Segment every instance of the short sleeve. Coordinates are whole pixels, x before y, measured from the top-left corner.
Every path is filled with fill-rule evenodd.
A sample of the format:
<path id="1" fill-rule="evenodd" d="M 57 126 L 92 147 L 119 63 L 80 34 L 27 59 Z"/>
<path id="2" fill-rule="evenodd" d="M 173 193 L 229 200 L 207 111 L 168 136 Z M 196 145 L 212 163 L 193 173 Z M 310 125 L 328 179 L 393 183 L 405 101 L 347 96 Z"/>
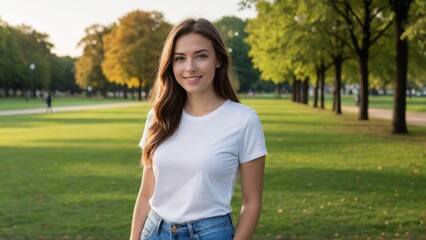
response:
<path id="1" fill-rule="evenodd" d="M 267 154 L 267 150 L 266 148 L 264 134 L 260 120 L 258 116 L 254 110 L 248 118 L 242 130 L 240 143 L 239 154 L 239 162 L 242 163 L 248 162 L 256 159 Z"/>
<path id="2" fill-rule="evenodd" d="M 144 128 L 141 139 L 138 144 L 141 149 L 143 149 L 146 143 L 147 136 L 149 128 L 152 125 L 154 117 L 154 112 L 152 108 L 148 113 L 147 116 Z"/>

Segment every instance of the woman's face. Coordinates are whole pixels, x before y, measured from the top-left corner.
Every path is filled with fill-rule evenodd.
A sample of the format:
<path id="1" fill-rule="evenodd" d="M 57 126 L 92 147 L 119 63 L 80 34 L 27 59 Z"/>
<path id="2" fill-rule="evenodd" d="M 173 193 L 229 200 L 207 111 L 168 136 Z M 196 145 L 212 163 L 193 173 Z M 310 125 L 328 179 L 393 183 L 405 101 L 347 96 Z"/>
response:
<path id="1" fill-rule="evenodd" d="M 175 44 L 172 60 L 173 73 L 178 83 L 186 90 L 187 94 L 191 95 L 210 93 L 214 92 L 213 83 L 216 68 L 220 67 L 220 62 L 217 60 L 213 46 L 210 40 L 199 34 L 195 33 L 189 33 L 178 38 Z"/>

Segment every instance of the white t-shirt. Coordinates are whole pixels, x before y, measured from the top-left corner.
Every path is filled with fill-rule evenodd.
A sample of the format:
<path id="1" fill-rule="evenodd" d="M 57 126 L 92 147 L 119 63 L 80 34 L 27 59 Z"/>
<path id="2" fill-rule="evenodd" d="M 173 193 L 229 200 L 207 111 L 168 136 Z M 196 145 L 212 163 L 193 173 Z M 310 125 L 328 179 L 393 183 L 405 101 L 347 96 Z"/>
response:
<path id="1" fill-rule="evenodd" d="M 175 134 L 160 145 L 156 150 L 153 156 L 153 169 L 156 180 L 154 192 L 149 202 L 152 210 L 165 220 L 178 223 L 186 222 L 216 216 L 224 215 L 231 212 L 230 204 L 239 172 L 239 164 L 248 162 L 262 156 L 266 155 L 267 151 L 265 144 L 264 135 L 260 121 L 255 111 L 241 104 L 228 100 L 219 107 L 205 116 L 192 116 L 183 111 L 180 124 Z M 139 145 L 143 150 L 146 140 L 146 135 L 154 117 L 154 113 L 152 109 L 148 114 L 144 132 Z"/>

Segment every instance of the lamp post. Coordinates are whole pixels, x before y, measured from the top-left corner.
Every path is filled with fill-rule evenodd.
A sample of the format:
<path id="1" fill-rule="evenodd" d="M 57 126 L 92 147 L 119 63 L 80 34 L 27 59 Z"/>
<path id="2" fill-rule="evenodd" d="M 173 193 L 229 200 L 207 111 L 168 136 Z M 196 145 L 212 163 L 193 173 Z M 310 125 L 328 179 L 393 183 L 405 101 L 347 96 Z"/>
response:
<path id="1" fill-rule="evenodd" d="M 29 67 L 31 71 L 31 94 L 34 98 L 35 97 L 34 84 L 35 86 L 34 81 L 34 71 L 36 67 L 35 63 L 33 62 L 31 63 L 30 63 Z"/>

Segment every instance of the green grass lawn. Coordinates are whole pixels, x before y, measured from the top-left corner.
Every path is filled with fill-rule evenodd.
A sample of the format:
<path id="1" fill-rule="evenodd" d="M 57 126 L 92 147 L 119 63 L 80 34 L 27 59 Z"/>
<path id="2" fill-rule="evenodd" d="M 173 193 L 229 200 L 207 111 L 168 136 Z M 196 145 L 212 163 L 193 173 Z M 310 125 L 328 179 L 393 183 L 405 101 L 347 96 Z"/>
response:
<path id="1" fill-rule="evenodd" d="M 414 96 L 406 99 L 407 103 L 406 107 L 408 112 L 413 112 L 426 113 L 426 96 Z M 373 108 L 386 109 L 393 110 L 393 96 L 369 96 L 369 108 Z M 355 106 L 355 95 L 342 95 L 342 106 Z M 333 99 L 331 94 L 325 94 L 325 108 L 331 110 L 332 108 L 332 103 Z M 266 94 L 257 94 L 254 98 L 261 99 L 272 99 L 277 98 L 275 94 L 268 93 Z M 292 96 L 289 94 L 283 94 L 281 98 L 287 99 L 291 99 Z M 309 105 L 313 107 L 313 97 L 309 97 Z M 243 94 L 239 96 L 245 99 L 249 97 Z"/>
<path id="2" fill-rule="evenodd" d="M 114 99 L 106 99 L 99 97 L 88 98 L 86 97 L 53 97 L 52 107 L 64 106 L 87 105 L 95 104 L 112 103 L 116 103 L 120 102 L 131 101 L 131 99 L 124 99 L 120 98 Z M 7 98 L 0 99 L 0 111 L 4 110 L 27 109 L 42 108 L 46 108 L 45 103 L 43 98 L 40 97 L 35 99 L 30 99 L 27 103 L 24 98 Z"/>
<path id="3" fill-rule="evenodd" d="M 393 110 L 393 96 L 369 96 L 369 108 L 373 108 L 386 109 Z M 426 96 L 421 97 L 417 97 L 408 98 L 406 99 L 407 103 L 406 108 L 407 106 L 407 112 L 421 112 L 426 113 Z M 345 105 L 350 106 L 355 106 L 355 95 L 342 95 L 342 105 L 345 106 Z M 332 95 L 328 94 L 325 97 L 325 102 L 327 110 L 332 108 Z M 310 105 L 313 105 L 313 97 L 310 100 Z"/>
<path id="4" fill-rule="evenodd" d="M 292 103 L 287 100 L 265 99 L 244 99 L 244 103 L 257 110 L 264 126 L 268 150 L 265 180 L 264 201 L 261 218 L 256 234 L 256 239 L 352 239 L 383 238 L 426 239 L 426 127 L 409 127 L 411 134 L 406 136 L 392 136 L 390 123 L 382 120 L 356 121 L 357 115 L 346 114 L 339 117 L 328 111 L 315 110 L 310 107 Z M 63 113 L 0 117 L 0 239 L 128 239 L 133 207 L 140 181 L 139 157 L 140 151 L 137 146 L 149 107 L 146 102 L 134 107 Z M 233 218 L 237 222 L 241 193 L 238 186 L 233 201 Z"/>

